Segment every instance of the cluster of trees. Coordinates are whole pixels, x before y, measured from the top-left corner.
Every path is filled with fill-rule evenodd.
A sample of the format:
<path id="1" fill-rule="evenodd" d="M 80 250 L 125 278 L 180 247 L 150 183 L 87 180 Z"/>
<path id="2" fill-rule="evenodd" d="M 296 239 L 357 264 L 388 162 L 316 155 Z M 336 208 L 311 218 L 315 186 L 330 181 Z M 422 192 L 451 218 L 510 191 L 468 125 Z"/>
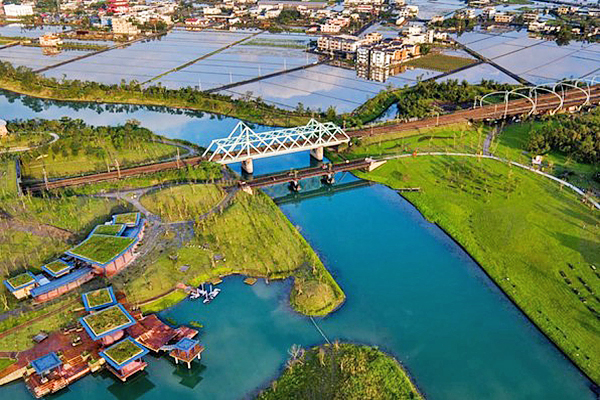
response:
<path id="1" fill-rule="evenodd" d="M 547 117 L 541 125 L 532 131 L 527 145 L 527 149 L 532 152 L 538 154 L 543 154 L 553 150 L 567 155 L 580 162 L 595 164 L 600 163 L 600 109 L 596 108 L 594 111 L 587 114 L 575 115 L 556 115 L 551 117 Z"/>
<path id="2" fill-rule="evenodd" d="M 29 132 L 54 132 L 60 136 L 60 140 L 52 144 L 42 151 L 57 154 L 62 154 L 65 158 L 69 155 L 77 156 L 83 154 L 96 158 L 105 158 L 107 145 L 117 150 L 126 149 L 136 150 L 142 148 L 144 144 L 159 139 L 156 135 L 146 128 L 140 127 L 138 121 L 131 120 L 123 125 L 94 127 L 86 124 L 83 120 L 64 117 L 59 120 L 49 120 L 35 119 L 23 121 L 13 121 L 8 123 L 8 129 L 12 132 L 24 133 Z M 24 159 L 34 158 L 38 156 L 38 150 L 23 154 Z"/>
<path id="3" fill-rule="evenodd" d="M 470 106 L 476 97 L 495 91 L 502 90 L 510 90 L 511 86 L 507 84 L 502 84 L 489 80 L 482 80 L 480 84 L 472 85 L 465 81 L 450 80 L 443 82 L 430 81 L 424 82 L 419 82 L 415 86 L 404 91 L 397 104 L 399 118 L 423 118 L 442 111 L 438 105 L 443 103 L 458 106 L 466 103 Z"/>

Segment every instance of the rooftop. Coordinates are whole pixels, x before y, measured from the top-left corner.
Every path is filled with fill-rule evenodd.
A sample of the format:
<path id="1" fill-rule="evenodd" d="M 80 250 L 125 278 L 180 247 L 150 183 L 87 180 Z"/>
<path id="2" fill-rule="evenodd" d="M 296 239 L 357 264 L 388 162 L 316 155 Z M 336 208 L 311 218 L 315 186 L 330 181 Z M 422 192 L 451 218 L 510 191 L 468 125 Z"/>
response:
<path id="1" fill-rule="evenodd" d="M 110 334 L 126 328 L 135 324 L 135 320 L 125 309 L 121 304 L 114 305 L 81 318 L 80 322 L 93 339 L 97 340 Z"/>
<path id="2" fill-rule="evenodd" d="M 31 284 L 35 283 L 35 277 L 28 271 L 8 279 L 4 281 L 6 287 L 12 292 L 27 286 Z"/>
<path id="3" fill-rule="evenodd" d="M 108 225 L 98 225 L 92 232 L 92 234 L 98 234 L 116 236 L 120 236 L 123 231 L 125 230 L 126 226 L 123 224 L 110 224 Z"/>
<path id="4" fill-rule="evenodd" d="M 67 273 L 72 267 L 68 264 L 61 260 L 55 260 L 50 263 L 43 266 L 42 269 L 54 277 L 58 277 L 63 275 Z"/>
<path id="5" fill-rule="evenodd" d="M 82 260 L 101 265 L 105 265 L 111 262 L 125 251 L 135 242 L 135 238 L 121 237 L 117 236 L 99 235 L 92 234 L 82 243 L 68 251 L 67 254 L 71 255 Z"/>
<path id="6" fill-rule="evenodd" d="M 174 348 L 178 350 L 180 350 L 184 352 L 188 352 L 194 348 L 194 346 L 200 343 L 196 340 L 188 338 L 182 338 L 179 342 L 175 344 Z"/>
<path id="7" fill-rule="evenodd" d="M 85 293 L 81 296 L 86 309 L 87 311 L 95 310 L 106 307 L 116 304 L 116 298 L 113 291 L 112 287 L 107 287 Z"/>
<path id="8" fill-rule="evenodd" d="M 76 269 L 72 272 L 63 275 L 56 279 L 49 281 L 45 279 L 39 280 L 40 286 L 36 287 L 31 290 L 31 295 L 34 297 L 47 293 L 62 286 L 70 283 L 75 281 L 92 272 L 92 269 L 88 267 Z"/>
<path id="9" fill-rule="evenodd" d="M 53 369 L 62 365 L 62 361 L 59 358 L 55 352 L 51 352 L 31 362 L 31 365 L 38 374 L 41 375 L 48 372 Z"/>
<path id="10" fill-rule="evenodd" d="M 111 366 L 119 370 L 129 363 L 134 361 L 142 357 L 148 353 L 148 350 L 131 338 L 128 337 L 99 353 Z"/>
<path id="11" fill-rule="evenodd" d="M 138 224 L 140 219 L 140 213 L 126 213 L 122 214 L 119 214 L 113 215 L 113 224 L 125 224 L 129 226 L 134 226 Z"/>

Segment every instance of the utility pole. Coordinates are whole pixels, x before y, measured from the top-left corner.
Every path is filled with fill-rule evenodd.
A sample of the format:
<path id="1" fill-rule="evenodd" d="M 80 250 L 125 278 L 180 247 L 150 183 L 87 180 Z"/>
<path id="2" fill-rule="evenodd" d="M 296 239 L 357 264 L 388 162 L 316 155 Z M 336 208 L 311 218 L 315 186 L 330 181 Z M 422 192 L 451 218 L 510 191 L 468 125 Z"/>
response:
<path id="1" fill-rule="evenodd" d="M 177 167 L 179 170 L 180 164 L 180 154 L 179 147 L 177 147 L 177 151 L 176 160 Z"/>
<path id="2" fill-rule="evenodd" d="M 115 158 L 115 164 L 117 169 L 118 175 L 119 180 L 121 177 L 120 168 L 119 163 L 117 158 Z"/>
<path id="3" fill-rule="evenodd" d="M 43 167 L 43 174 L 45 186 L 46 190 L 48 190 L 48 182 L 47 173 L 45 168 L 45 164 Z"/>

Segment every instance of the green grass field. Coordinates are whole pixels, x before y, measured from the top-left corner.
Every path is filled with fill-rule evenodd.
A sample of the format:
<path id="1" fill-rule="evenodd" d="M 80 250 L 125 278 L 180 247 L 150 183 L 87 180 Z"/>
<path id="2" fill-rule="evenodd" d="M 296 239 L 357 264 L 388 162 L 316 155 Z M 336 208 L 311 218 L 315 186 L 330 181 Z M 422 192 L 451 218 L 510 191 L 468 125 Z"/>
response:
<path id="1" fill-rule="evenodd" d="M 362 158 L 369 156 L 388 156 L 407 153 L 432 151 L 437 152 L 451 151 L 456 152 L 477 153 L 482 151 L 485 137 L 489 128 L 481 126 L 472 126 L 465 123 L 438 127 L 389 133 L 387 134 L 361 138 L 358 143 L 353 145 L 349 148 L 345 146 L 340 147 L 345 157 L 353 159 Z M 336 158 L 335 153 L 329 156 Z"/>
<path id="2" fill-rule="evenodd" d="M 600 265 L 600 219 L 597 212 L 584 205 L 574 193 L 543 177 L 496 161 L 471 158 L 432 157 L 425 156 L 391 161 L 371 173 L 360 176 L 397 188 L 417 186 L 422 188 L 421 193 L 408 193 L 404 194 L 423 214 L 427 219 L 440 225 L 472 255 L 495 281 L 524 311 L 570 358 L 596 381 L 600 383 L 600 270 L 595 269 Z"/>
<path id="3" fill-rule="evenodd" d="M 294 276 L 295 282 L 291 297 L 292 306 L 300 312 L 313 315 L 324 315 L 336 308 L 344 299 L 343 293 L 306 241 L 281 212 L 268 196 L 260 192 L 253 195 L 239 192 L 231 205 L 224 211 L 196 224 L 194 235 L 174 250 L 160 254 L 150 265 L 142 265 L 139 270 L 131 267 L 116 279 L 135 300 L 141 301 L 166 292 L 179 282 L 195 285 L 224 276 L 236 274 L 273 279 L 279 279 Z M 181 298 L 181 294 L 177 292 L 170 295 L 169 301 L 160 300 L 147 306 L 145 310 L 156 310 L 157 304 L 168 305 Z M 175 233 L 168 233 L 164 240 L 175 237 Z M 185 273 L 179 269 L 184 265 L 190 266 Z M 178 219 L 180 214 L 175 214 L 167 219 Z"/>
<path id="4" fill-rule="evenodd" d="M 189 185 L 176 186 L 146 195 L 141 198 L 141 204 L 151 212 L 160 216 L 163 220 L 171 222 L 193 220 L 204 214 L 217 204 L 225 197 L 225 192 L 216 185 L 205 184 Z"/>
<path id="5" fill-rule="evenodd" d="M 14 160 L 7 160 L 5 161 L 0 161 L 0 199 L 8 198 L 12 198 L 17 195 L 16 172 L 16 168 Z"/>
<path id="6" fill-rule="evenodd" d="M 412 67 L 444 72 L 452 71 L 456 69 L 461 68 L 474 63 L 476 60 L 467 58 L 447 55 L 436 53 L 431 53 L 409 61 L 405 64 Z"/>
<path id="7" fill-rule="evenodd" d="M 341 344 L 336 343 L 313 348 L 305 351 L 298 348 L 290 351 L 293 355 L 289 362 L 287 367 L 281 376 L 257 396 L 258 400 L 299 399 L 318 399 L 347 400 L 380 399 L 415 400 L 423 398 L 399 363 L 392 357 L 375 348 L 371 347 L 345 343 Z"/>

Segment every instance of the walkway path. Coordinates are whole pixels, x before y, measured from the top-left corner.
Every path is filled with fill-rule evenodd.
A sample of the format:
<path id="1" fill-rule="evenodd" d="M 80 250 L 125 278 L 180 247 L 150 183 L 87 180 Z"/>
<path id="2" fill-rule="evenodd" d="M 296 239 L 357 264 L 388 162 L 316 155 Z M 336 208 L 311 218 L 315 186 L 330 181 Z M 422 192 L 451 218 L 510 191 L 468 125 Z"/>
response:
<path id="1" fill-rule="evenodd" d="M 48 133 L 52 138 L 50 142 L 40 144 L 36 146 L 31 146 L 33 147 L 26 146 L 10 148 L 9 149 L 4 151 L 0 151 L 0 153 L 11 153 L 22 152 L 31 150 L 44 146 L 49 145 L 55 142 L 60 138 L 58 134 L 52 132 L 48 132 Z"/>

